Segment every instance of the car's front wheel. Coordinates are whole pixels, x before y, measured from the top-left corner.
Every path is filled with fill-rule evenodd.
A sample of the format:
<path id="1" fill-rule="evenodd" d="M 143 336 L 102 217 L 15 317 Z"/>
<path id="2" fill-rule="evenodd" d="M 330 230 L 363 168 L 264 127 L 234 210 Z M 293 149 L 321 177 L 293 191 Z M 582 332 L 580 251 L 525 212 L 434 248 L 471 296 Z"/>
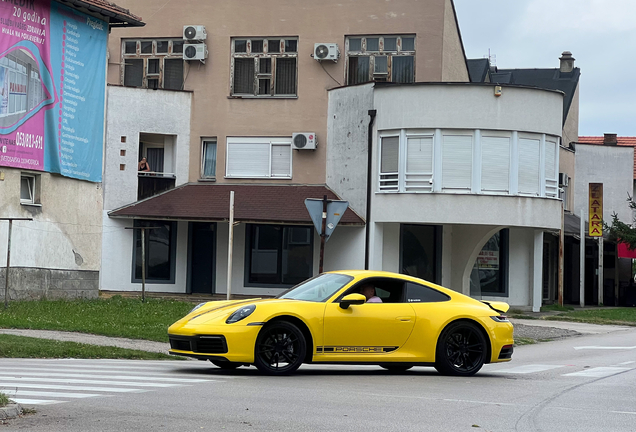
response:
<path id="1" fill-rule="evenodd" d="M 446 375 L 465 376 L 469 376 L 473 375 L 480 370 L 486 360 L 487 352 L 487 343 L 483 334 L 477 326 L 470 322 L 461 321 L 452 323 L 444 329 L 438 341 L 436 352 L 436 357 L 435 368 L 442 374 Z"/>
<path id="2" fill-rule="evenodd" d="M 269 375 L 282 375 L 289 374 L 297 370 L 303 362 L 306 351 L 306 341 L 301 331 L 292 323 L 285 321 L 276 321 L 266 325 L 259 334 L 256 341 L 255 350 L 255 366 L 262 372 Z"/>

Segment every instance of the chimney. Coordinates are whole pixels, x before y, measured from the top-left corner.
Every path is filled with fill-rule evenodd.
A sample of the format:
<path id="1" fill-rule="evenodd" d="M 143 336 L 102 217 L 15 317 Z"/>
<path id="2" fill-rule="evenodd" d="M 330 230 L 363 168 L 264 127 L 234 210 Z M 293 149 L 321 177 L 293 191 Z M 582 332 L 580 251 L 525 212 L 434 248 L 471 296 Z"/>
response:
<path id="1" fill-rule="evenodd" d="M 575 59 L 572 57 L 572 53 L 569 51 L 564 51 L 559 59 L 560 61 L 560 72 L 563 73 L 570 73 L 573 71 Z"/>
<path id="2" fill-rule="evenodd" d="M 617 144 L 617 134 L 609 133 L 605 133 L 604 136 L 603 144 L 605 145 L 609 145 L 616 146 Z"/>

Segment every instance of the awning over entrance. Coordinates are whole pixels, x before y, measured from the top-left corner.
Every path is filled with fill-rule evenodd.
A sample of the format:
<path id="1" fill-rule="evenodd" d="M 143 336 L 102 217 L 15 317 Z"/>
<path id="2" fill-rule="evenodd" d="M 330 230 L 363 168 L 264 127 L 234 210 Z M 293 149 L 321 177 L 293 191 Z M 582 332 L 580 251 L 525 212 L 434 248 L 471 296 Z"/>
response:
<path id="1" fill-rule="evenodd" d="M 201 221 L 224 221 L 229 219 L 230 191 L 235 191 L 234 219 L 238 222 L 261 222 L 272 223 L 313 224 L 304 203 L 305 198 L 315 198 L 322 199 L 325 194 L 328 199 L 341 199 L 325 185 L 310 186 L 300 185 L 215 185 L 198 183 L 184 185 L 155 196 L 128 205 L 109 212 L 109 216 L 115 218 L 180 220 Z M 340 221 L 339 225 L 364 225 L 365 221 L 349 207 Z"/>

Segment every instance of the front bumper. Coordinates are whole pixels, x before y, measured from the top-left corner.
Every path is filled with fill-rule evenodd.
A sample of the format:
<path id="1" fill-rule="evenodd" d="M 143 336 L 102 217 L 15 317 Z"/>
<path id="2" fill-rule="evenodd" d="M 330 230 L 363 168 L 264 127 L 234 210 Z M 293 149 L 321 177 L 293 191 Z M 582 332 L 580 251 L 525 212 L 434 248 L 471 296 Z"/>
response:
<path id="1" fill-rule="evenodd" d="M 180 328 L 169 328 L 170 354 L 191 357 L 199 359 L 224 359 L 231 362 L 254 363 L 254 346 L 261 326 L 231 325 L 220 326 L 198 326 L 189 329 L 187 325 Z"/>

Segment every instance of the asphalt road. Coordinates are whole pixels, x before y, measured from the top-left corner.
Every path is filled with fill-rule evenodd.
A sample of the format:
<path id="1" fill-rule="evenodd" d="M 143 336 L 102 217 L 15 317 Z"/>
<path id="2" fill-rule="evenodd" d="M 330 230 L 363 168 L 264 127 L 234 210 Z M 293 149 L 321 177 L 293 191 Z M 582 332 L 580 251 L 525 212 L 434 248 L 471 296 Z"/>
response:
<path id="1" fill-rule="evenodd" d="M 0 426 L 0 431 L 154 431 L 485 431 L 634 432 L 636 428 L 636 328 L 604 334 L 588 335 L 517 348 L 512 362 L 485 366 L 476 376 L 466 379 L 439 376 L 432 368 L 415 368 L 405 374 L 392 374 L 377 367 L 305 365 L 292 377 L 267 377 L 259 375 L 255 368 L 242 368 L 230 374 L 202 361 L 162 362 L 99 360 L 32 360 L 0 359 L 0 389 L 38 412 Z"/>

